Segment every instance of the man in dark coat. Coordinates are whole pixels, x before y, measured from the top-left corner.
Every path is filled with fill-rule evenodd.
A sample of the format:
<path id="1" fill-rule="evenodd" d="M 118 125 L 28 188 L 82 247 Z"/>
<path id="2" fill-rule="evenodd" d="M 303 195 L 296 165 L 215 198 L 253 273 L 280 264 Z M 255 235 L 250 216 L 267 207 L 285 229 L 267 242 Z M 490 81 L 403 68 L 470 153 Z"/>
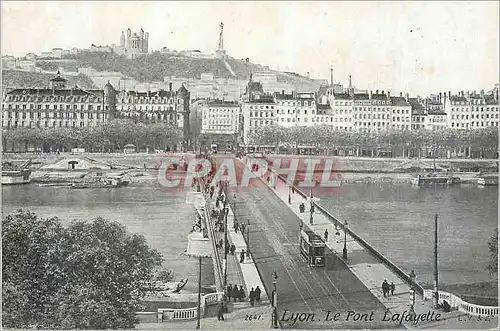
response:
<path id="1" fill-rule="evenodd" d="M 255 292 L 253 288 L 251 288 L 251 290 L 249 294 L 249 299 L 252 307 L 254 306 L 255 298 Z"/>
<path id="2" fill-rule="evenodd" d="M 231 255 L 234 255 L 236 248 L 234 244 L 231 244 L 230 251 Z"/>
<path id="3" fill-rule="evenodd" d="M 382 288 L 384 297 L 386 297 L 389 291 L 389 283 L 388 285 L 387 280 L 383 280 L 385 281 L 382 284 Z"/>
<path id="4" fill-rule="evenodd" d="M 236 301 L 239 296 L 239 291 L 237 285 L 235 284 L 232 291 L 233 293 L 233 297 L 235 303 Z"/>
<path id="5" fill-rule="evenodd" d="M 239 291 L 239 301 L 242 302 L 245 297 L 245 292 L 242 285 L 241 284 Z"/>
<path id="6" fill-rule="evenodd" d="M 228 301 L 230 301 L 232 296 L 233 296 L 233 294 L 232 285 L 230 284 L 228 284 L 227 289 L 227 293 Z"/>
<path id="7" fill-rule="evenodd" d="M 254 292 L 255 292 L 255 298 L 257 302 L 260 302 L 261 288 L 260 290 L 259 286 L 257 286 Z"/>
<path id="8" fill-rule="evenodd" d="M 223 314 L 224 310 L 224 306 L 223 303 L 220 303 L 218 311 L 218 320 L 221 321 L 221 320 L 224 321 L 224 317 Z"/>
<path id="9" fill-rule="evenodd" d="M 244 263 L 245 257 L 245 251 L 243 248 L 240 254 L 240 263 Z"/>

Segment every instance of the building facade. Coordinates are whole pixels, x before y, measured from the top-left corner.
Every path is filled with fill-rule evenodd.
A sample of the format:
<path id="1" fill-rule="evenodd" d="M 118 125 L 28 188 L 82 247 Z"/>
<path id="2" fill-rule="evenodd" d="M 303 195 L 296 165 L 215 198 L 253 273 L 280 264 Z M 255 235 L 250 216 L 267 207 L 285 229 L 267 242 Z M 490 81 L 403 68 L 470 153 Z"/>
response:
<path id="1" fill-rule="evenodd" d="M 300 93 L 294 92 L 287 95 L 284 90 L 280 93 L 274 93 L 274 100 L 276 105 L 275 118 L 276 124 L 286 127 L 303 126 L 312 126 L 316 124 L 316 102 L 314 93 Z"/>
<path id="2" fill-rule="evenodd" d="M 242 103 L 242 108 L 241 108 L 243 120 L 243 141 L 245 145 L 251 144 L 250 136 L 256 129 L 263 126 L 272 125 L 277 123 L 275 114 L 276 114 L 277 105 L 275 99 L 272 95 L 258 95 L 258 96 Z"/>
<path id="3" fill-rule="evenodd" d="M 445 108 L 447 127 L 458 129 L 477 129 L 491 126 L 498 127 L 499 118 L 498 91 L 498 87 L 495 87 L 490 93 L 485 94 L 483 90 L 478 93 L 469 91 L 465 93 L 462 91 L 455 95 L 451 95 L 449 91 L 447 97 L 445 93 Z"/>
<path id="4" fill-rule="evenodd" d="M 201 134 L 210 134 L 233 135 L 238 134 L 240 125 L 240 116 L 241 110 L 240 106 L 237 102 L 229 101 L 215 100 L 203 104 L 202 109 L 202 123 Z"/>
<path id="5" fill-rule="evenodd" d="M 83 90 L 76 87 L 68 88 L 66 80 L 58 72 L 57 76 L 50 80 L 50 86 L 46 88 L 18 88 L 5 92 L 3 100 L 3 106 L 2 127 L 6 129 L 22 127 L 32 128 L 61 127 L 83 127 L 99 125 L 108 121 L 113 115 L 114 101 L 108 90 Z"/>
<path id="6" fill-rule="evenodd" d="M 121 91 L 117 93 L 116 100 L 116 112 L 118 117 L 125 118 L 144 123 L 168 123 L 184 130 L 187 136 L 190 130 L 185 126 L 189 127 L 189 101 L 190 95 L 186 88 L 182 85 L 176 92 L 172 88 L 172 83 L 169 83 L 169 91 L 159 90 L 155 92 Z"/>

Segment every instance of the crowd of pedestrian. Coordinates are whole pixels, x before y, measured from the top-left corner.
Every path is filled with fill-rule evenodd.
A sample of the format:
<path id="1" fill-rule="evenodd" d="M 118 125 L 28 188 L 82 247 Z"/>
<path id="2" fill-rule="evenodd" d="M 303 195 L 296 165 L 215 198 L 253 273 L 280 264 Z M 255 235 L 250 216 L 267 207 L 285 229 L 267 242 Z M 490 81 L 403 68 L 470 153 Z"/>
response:
<path id="1" fill-rule="evenodd" d="M 230 302 L 232 297 L 234 302 L 243 302 L 246 296 L 245 291 L 242 285 L 240 285 L 239 289 L 238 287 L 235 283 L 234 285 L 229 284 L 227 288 L 227 297 L 229 302 Z"/>
<path id="2" fill-rule="evenodd" d="M 382 289 L 384 297 L 388 296 L 390 294 L 391 296 L 394 295 L 395 287 L 394 283 L 392 281 L 390 285 L 387 281 L 388 280 L 384 280 L 384 281 L 382 284 Z"/>

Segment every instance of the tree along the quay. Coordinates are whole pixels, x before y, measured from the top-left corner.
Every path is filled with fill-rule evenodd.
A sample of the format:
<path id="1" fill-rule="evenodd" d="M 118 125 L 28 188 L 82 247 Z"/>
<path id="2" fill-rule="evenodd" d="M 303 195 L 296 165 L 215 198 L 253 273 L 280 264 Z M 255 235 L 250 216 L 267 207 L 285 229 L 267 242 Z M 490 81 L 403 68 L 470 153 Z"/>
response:
<path id="1" fill-rule="evenodd" d="M 343 155 L 346 155 L 346 150 L 350 149 L 357 155 L 361 155 L 362 150 L 367 156 L 377 156 L 379 149 L 391 150 L 393 156 L 415 157 L 442 156 L 456 153 L 460 150 L 465 150 L 468 157 L 486 158 L 486 153 L 494 157 L 498 149 L 498 127 L 488 127 L 483 129 L 467 130 L 452 129 L 430 130 L 425 129 L 409 130 L 398 130 L 392 129 L 368 132 L 337 130 L 327 125 L 285 127 L 277 125 L 268 125 L 257 128 L 249 134 L 250 144 L 259 145 L 274 145 L 278 147 L 281 143 L 295 146 L 304 145 L 320 147 L 330 150 L 334 149 L 343 150 Z"/>
<path id="2" fill-rule="evenodd" d="M 498 228 L 495 228 L 492 236 L 489 240 L 488 243 L 488 247 L 490 255 L 490 259 L 486 269 L 492 274 L 497 274 L 498 272 Z"/>
<path id="3" fill-rule="evenodd" d="M 137 321 L 134 313 L 141 308 L 141 299 L 149 288 L 163 261 L 160 253 L 147 246 L 145 238 L 141 235 L 128 233 L 123 225 L 100 218 L 95 218 L 92 222 L 74 221 L 65 226 L 58 218 L 42 219 L 32 212 L 19 210 L 2 218 L 2 326 L 6 328 L 81 329 L 106 329 L 133 328 Z M 159 272 L 162 278 L 166 277 L 165 272 Z"/>
<path id="4" fill-rule="evenodd" d="M 84 148 L 91 152 L 106 152 L 109 150 L 113 151 L 117 149 L 122 150 L 128 144 L 134 144 L 136 149 L 149 147 L 154 150 L 158 147 L 163 148 L 167 146 L 174 146 L 182 140 L 182 131 L 175 126 L 165 123 L 152 123 L 148 124 L 138 123 L 128 119 L 114 119 L 102 125 L 79 128 L 56 127 L 38 128 L 16 128 L 4 130 L 2 138 L 3 142 L 4 151 L 14 150 L 14 145 L 21 149 L 28 150 L 28 146 L 32 146 L 36 150 L 40 150 L 45 152 L 52 151 L 68 151 L 72 148 Z"/>

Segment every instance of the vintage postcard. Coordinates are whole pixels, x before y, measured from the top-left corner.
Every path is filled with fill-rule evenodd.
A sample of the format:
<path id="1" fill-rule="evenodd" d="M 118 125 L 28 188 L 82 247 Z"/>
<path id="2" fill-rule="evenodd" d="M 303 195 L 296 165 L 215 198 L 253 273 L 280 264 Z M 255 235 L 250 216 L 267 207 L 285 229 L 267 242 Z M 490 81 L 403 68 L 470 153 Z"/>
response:
<path id="1" fill-rule="evenodd" d="M 499 3 L 491 1 L 447 2 L 413 2 L 291 1 L 287 2 L 81 1 L 2 1 L 2 329 L 140 329 L 144 330 L 377 329 L 494 329 L 498 327 L 498 239 Z"/>

